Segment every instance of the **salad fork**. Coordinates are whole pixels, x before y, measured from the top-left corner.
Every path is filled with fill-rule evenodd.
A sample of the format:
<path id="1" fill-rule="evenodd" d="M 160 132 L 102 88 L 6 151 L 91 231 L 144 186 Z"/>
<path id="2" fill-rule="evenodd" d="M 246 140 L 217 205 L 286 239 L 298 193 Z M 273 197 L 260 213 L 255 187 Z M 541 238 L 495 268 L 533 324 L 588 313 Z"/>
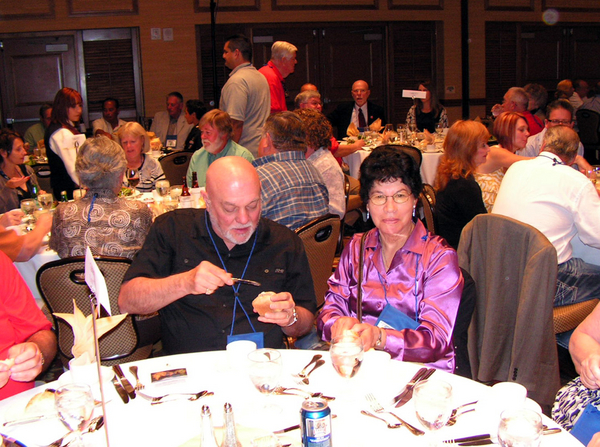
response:
<path id="1" fill-rule="evenodd" d="M 413 426 L 402 419 L 394 413 L 390 411 L 386 411 L 376 399 L 372 393 L 369 393 L 365 396 L 371 408 L 375 413 L 384 414 L 389 414 L 395 418 L 407 428 L 412 434 L 417 436 L 421 436 L 425 434 L 425 432 Z"/>

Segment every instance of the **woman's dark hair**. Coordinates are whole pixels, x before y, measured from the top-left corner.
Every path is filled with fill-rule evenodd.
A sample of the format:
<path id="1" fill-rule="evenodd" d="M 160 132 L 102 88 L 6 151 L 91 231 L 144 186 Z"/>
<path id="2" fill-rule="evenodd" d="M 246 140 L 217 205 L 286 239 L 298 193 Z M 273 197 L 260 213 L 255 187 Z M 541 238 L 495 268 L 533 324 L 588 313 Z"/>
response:
<path id="1" fill-rule="evenodd" d="M 435 85 L 429 80 L 424 80 L 426 81 L 421 82 L 416 86 L 416 90 L 418 90 L 420 86 L 424 87 L 430 92 L 431 104 L 432 109 L 435 113 L 435 117 L 438 117 L 440 113 L 442 107 L 437 96 L 437 90 Z M 415 101 L 417 113 L 421 113 L 423 106 L 422 100 L 418 98 Z"/>
<path id="2" fill-rule="evenodd" d="M 186 102 L 185 106 L 188 114 L 193 115 L 199 120 L 201 119 L 203 115 L 207 113 L 207 109 L 202 101 L 194 99 L 191 99 Z"/>
<path id="3" fill-rule="evenodd" d="M 384 145 L 374 149 L 368 157 L 362 163 L 360 169 L 360 196 L 364 203 L 368 202 L 371 189 L 376 181 L 383 182 L 392 182 L 400 179 L 410 190 L 415 199 L 422 193 L 423 185 L 418 164 L 413 157 L 396 146 L 392 145 Z"/>
<path id="4" fill-rule="evenodd" d="M 18 133 L 12 130 L 6 128 L 1 130 L 0 131 L 0 150 L 4 150 L 9 157 L 13 149 L 13 144 L 16 139 L 21 139 L 23 142 L 23 137 Z M 4 158 L 0 153 L 0 163 L 4 163 Z"/>
<path id="5" fill-rule="evenodd" d="M 65 87 L 58 91 L 55 96 L 53 104 L 51 118 L 52 116 L 52 121 L 71 128 L 68 117 L 68 109 L 73 108 L 78 104 L 82 105 L 82 98 L 79 92 L 71 88 Z"/>

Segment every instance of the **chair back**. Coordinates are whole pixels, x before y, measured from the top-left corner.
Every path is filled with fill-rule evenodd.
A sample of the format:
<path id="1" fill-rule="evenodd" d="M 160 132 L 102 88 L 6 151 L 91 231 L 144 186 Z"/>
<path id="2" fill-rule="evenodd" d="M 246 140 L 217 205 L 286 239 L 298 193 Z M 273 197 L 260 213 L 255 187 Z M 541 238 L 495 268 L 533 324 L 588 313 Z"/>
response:
<path id="1" fill-rule="evenodd" d="M 41 164 L 33 166 L 34 171 L 36 175 L 40 189 L 48 193 L 53 193 L 52 188 L 50 182 L 50 178 L 51 172 L 48 164 Z"/>
<path id="2" fill-rule="evenodd" d="M 474 280 L 468 272 L 461 268 L 461 272 L 463 276 L 464 282 L 463 290 L 455 322 L 453 333 L 453 341 L 455 356 L 455 374 L 472 379 L 468 348 L 468 331 L 472 318 L 477 298 L 476 287 Z"/>
<path id="3" fill-rule="evenodd" d="M 552 404 L 560 385 L 557 349 L 554 333 L 552 316 L 558 268 L 556 249 L 541 232 L 531 226 L 507 217 L 493 214 L 483 214 L 475 217 L 463 230 L 458 249 L 459 265 L 470 273 L 476 284 L 477 299 L 474 315 L 469 332 L 469 354 L 473 379 L 484 382 L 505 381 L 518 382 L 526 387 L 530 397 L 542 405 Z"/>
<path id="4" fill-rule="evenodd" d="M 422 164 L 422 154 L 420 150 L 412 146 L 406 145 L 393 145 L 392 147 L 396 149 L 404 152 L 411 156 L 417 163 L 419 170 Z"/>
<path id="5" fill-rule="evenodd" d="M 317 300 L 317 308 L 322 307 L 326 293 L 328 289 L 327 281 L 331 275 L 333 262 L 338 242 L 338 238 L 341 223 L 339 216 L 332 214 L 328 214 L 320 217 L 297 229 L 296 232 L 303 242 L 310 266 L 313 283 Z"/>
<path id="6" fill-rule="evenodd" d="M 186 176 L 189 164 L 193 153 L 185 151 L 176 151 L 158 158 L 166 178 L 171 184 L 176 185 L 181 184 L 182 178 Z M 192 185 L 188 185 L 190 188 Z"/>
<path id="7" fill-rule="evenodd" d="M 432 187 L 428 184 L 424 184 L 424 188 L 426 185 L 428 188 L 426 191 L 425 187 L 418 198 L 417 207 L 417 214 L 419 218 L 430 232 L 435 235 L 435 229 L 434 209 L 435 205 L 435 193 Z"/>
<path id="8" fill-rule="evenodd" d="M 36 280 L 42 299 L 52 315 L 58 341 L 58 349 L 63 365 L 67 366 L 69 360 L 73 358 L 72 349 L 74 341 L 73 332 L 69 324 L 54 316 L 54 313 L 73 313 L 73 299 L 82 313 L 87 316 L 91 314 L 90 291 L 85 281 L 85 257 L 79 256 L 50 262 L 42 266 L 37 274 Z M 150 354 L 152 346 L 138 346 L 138 334 L 135 319 L 129 314 L 126 319 L 113 329 L 100 338 L 99 344 L 101 361 L 103 365 L 110 365 L 147 358 Z M 94 258 L 105 279 L 111 307 L 111 312 L 116 315 L 121 313 L 118 306 L 118 296 L 124 276 L 131 263 L 128 258 L 98 256 Z"/>
<path id="9" fill-rule="evenodd" d="M 596 145 L 600 144 L 600 114 L 593 110 L 579 109 L 576 113 L 577 124 L 579 129 L 579 135 L 581 142 L 584 146 L 587 144 Z"/>

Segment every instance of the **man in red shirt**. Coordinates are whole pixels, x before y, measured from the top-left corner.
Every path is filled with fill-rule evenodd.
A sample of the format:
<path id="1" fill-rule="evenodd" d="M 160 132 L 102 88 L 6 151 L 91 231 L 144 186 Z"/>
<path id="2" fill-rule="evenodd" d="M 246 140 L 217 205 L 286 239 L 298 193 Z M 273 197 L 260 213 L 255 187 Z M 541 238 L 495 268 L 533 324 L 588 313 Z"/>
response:
<path id="1" fill-rule="evenodd" d="M 270 113 L 272 114 L 287 110 L 284 79 L 290 74 L 294 72 L 297 62 L 296 58 L 297 48 L 293 45 L 284 41 L 277 41 L 272 45 L 271 52 L 271 59 L 266 65 L 259 69 L 259 72 L 265 76 L 269 85 L 271 101 L 271 109 Z"/>
<path id="2" fill-rule="evenodd" d="M 504 112 L 517 112 L 522 114 L 528 123 L 529 127 L 530 136 L 536 135 L 543 130 L 544 126 L 540 118 L 532 114 L 528 111 L 529 97 L 527 93 L 523 88 L 517 87 L 511 87 L 504 96 L 502 107 Z"/>

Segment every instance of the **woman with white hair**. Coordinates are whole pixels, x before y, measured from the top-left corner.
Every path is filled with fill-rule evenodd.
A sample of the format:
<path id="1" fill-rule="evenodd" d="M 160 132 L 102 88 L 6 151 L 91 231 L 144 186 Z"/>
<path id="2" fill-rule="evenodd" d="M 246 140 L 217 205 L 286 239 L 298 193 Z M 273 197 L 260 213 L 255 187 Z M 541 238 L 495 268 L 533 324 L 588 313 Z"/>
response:
<path id="1" fill-rule="evenodd" d="M 119 128 L 117 135 L 124 150 L 127 163 L 127 169 L 138 169 L 140 181 L 136 189 L 141 192 L 151 192 L 155 187 L 156 180 L 164 179 L 164 173 L 159 162 L 153 158 L 146 155 L 150 148 L 150 140 L 148 135 L 144 128 L 137 122 L 128 122 Z"/>
<path id="2" fill-rule="evenodd" d="M 79 148 L 75 163 L 75 169 L 81 184 L 88 191 L 82 199 L 60 204 L 55 210 L 49 246 L 57 252 L 61 258 L 84 255 L 88 245 L 94 255 L 118 256 L 132 258 L 142 245 L 152 222 L 152 213 L 143 202 L 118 197 L 127 165 L 125 154 L 121 147 L 110 139 L 101 136 L 89 139 Z"/>

